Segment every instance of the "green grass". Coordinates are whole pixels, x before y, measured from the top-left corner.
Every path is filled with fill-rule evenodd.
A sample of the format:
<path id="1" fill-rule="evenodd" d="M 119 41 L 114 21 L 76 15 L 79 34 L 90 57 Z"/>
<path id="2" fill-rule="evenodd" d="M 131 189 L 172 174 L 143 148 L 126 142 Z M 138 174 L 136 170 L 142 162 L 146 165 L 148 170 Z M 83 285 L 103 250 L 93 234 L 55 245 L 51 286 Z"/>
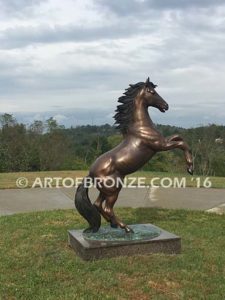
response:
<path id="1" fill-rule="evenodd" d="M 16 180 L 20 177 L 25 177 L 28 179 L 29 183 L 28 187 L 31 187 L 35 180 L 35 178 L 40 177 L 43 183 L 43 179 L 47 177 L 52 177 L 50 178 L 59 177 L 64 178 L 68 177 L 73 178 L 83 177 L 87 175 L 89 171 L 82 170 L 84 171 L 57 171 L 35 172 L 29 172 L 7 173 L 0 173 L 0 189 L 10 189 L 17 188 L 16 184 Z M 175 177 L 179 178 L 186 177 L 186 182 L 188 187 L 197 187 L 197 178 L 200 176 L 191 176 L 186 173 L 184 174 L 180 174 L 161 172 L 144 172 L 140 171 L 128 176 L 133 177 L 137 176 L 146 178 L 146 184 L 149 185 L 153 177 L 157 177 L 161 178 L 166 177 L 175 178 Z M 225 177 L 210 177 L 212 184 L 212 188 L 225 188 Z M 200 178 L 201 187 L 204 181 L 207 178 L 202 176 Z M 156 185 L 160 184 L 160 180 L 159 180 L 155 182 Z M 54 187 L 54 180 L 53 185 Z"/>
<path id="2" fill-rule="evenodd" d="M 41 177 L 42 182 L 44 178 L 49 177 L 53 177 L 51 178 L 58 177 L 64 178 L 69 177 L 74 178 L 79 177 L 83 177 L 87 175 L 89 171 L 43 171 L 41 172 L 18 172 L 4 173 L 0 173 L 0 189 L 12 189 L 17 188 L 16 184 L 16 180 L 21 177 L 24 177 L 28 179 L 29 183 L 28 187 L 31 187 L 37 177 Z"/>
<path id="3" fill-rule="evenodd" d="M 0 217 L 0 256 L 1 260 L 0 279 L 0 299 L 21 299 L 25 300 L 34 299 L 60 299 L 64 300 L 75 299 L 194 299 L 224 299 L 225 291 L 225 240 L 224 236 L 225 220 L 224 216 L 190 211 L 180 210 L 144 209 L 116 209 L 122 219 L 128 223 L 142 223 L 151 222 L 182 237 L 182 253 L 178 255 L 156 255 L 113 258 L 90 262 L 83 262 L 67 244 L 67 230 L 74 228 L 85 228 L 86 224 L 78 214 L 71 210 L 33 213 Z"/>

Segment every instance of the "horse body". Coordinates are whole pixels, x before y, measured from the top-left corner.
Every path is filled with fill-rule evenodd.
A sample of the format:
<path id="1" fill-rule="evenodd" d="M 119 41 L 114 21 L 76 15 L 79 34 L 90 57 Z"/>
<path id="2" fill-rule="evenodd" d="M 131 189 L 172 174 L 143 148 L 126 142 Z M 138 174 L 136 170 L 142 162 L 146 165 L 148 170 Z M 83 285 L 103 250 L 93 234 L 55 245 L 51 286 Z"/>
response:
<path id="1" fill-rule="evenodd" d="M 165 151 L 178 148 L 184 151 L 188 172 L 192 174 L 193 170 L 192 156 L 188 146 L 179 135 L 165 138 L 156 129 L 148 113 L 148 107 L 151 106 L 158 108 L 162 113 L 168 110 L 168 104 L 156 93 L 154 84 L 148 78 L 145 84 L 143 82 L 130 86 L 118 101 L 123 104 L 117 106 L 116 113 L 114 117 L 124 138 L 122 142 L 113 149 L 101 155 L 91 166 L 88 177 L 100 180 L 101 184 L 96 185 L 100 193 L 93 206 L 88 197 L 87 190 L 83 184 L 79 187 L 75 197 L 75 203 L 76 207 L 80 213 L 88 222 L 91 227 L 86 230 L 95 231 L 99 229 L 101 222 L 100 214 L 114 227 L 119 226 L 129 232 L 133 231 L 129 227 L 116 217 L 113 210 L 114 205 L 117 200 L 120 191 L 122 187 L 121 183 L 126 175 L 133 173 L 143 166 L 147 162 L 159 151 Z"/>
<path id="2" fill-rule="evenodd" d="M 106 176 L 111 176 L 115 173 L 122 178 L 123 177 L 136 171 L 152 158 L 152 157 L 156 152 L 150 149 L 149 146 L 144 143 L 143 140 L 137 137 L 129 135 L 126 139 L 121 142 L 118 146 L 107 152 L 101 155 L 93 164 L 90 169 L 89 173 L 90 177 L 94 178 Z M 140 158 L 140 153 L 142 154 Z"/>

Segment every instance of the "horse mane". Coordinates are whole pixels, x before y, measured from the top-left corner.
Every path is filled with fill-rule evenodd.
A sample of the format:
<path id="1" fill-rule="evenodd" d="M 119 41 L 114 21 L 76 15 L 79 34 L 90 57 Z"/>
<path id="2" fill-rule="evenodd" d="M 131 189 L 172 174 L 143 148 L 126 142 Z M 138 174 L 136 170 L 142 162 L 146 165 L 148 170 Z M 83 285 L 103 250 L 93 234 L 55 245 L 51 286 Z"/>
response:
<path id="1" fill-rule="evenodd" d="M 119 103 L 123 103 L 118 105 L 116 111 L 115 109 L 116 114 L 114 116 L 115 121 L 116 129 L 119 129 L 122 134 L 124 135 L 128 133 L 128 130 L 130 125 L 133 121 L 134 101 L 135 98 L 140 90 L 144 87 L 145 83 L 143 82 L 139 82 L 135 84 L 130 84 L 123 94 L 123 96 L 119 97 L 118 100 Z M 151 82 L 148 84 L 154 87 L 156 86 Z"/>

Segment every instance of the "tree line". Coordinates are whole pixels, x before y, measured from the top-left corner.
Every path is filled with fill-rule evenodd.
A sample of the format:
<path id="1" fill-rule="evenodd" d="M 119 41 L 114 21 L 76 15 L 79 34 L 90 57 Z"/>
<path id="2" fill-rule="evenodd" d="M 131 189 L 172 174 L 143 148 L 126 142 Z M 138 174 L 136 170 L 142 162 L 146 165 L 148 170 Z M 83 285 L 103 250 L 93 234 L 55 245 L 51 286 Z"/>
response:
<path id="1" fill-rule="evenodd" d="M 36 120 L 28 126 L 17 121 L 13 115 L 9 114 L 2 114 L 0 117 L 0 172 L 38 171 L 59 170 L 77 170 L 88 169 L 91 163 L 100 155 L 116 146 L 123 138 L 114 127 L 108 124 L 97 126 L 86 125 L 68 128 L 58 124 L 56 120 L 52 117 L 45 121 Z M 195 173 L 199 175 L 208 175 L 225 176 L 225 126 L 219 126 L 211 123 L 210 125 L 186 129 L 178 127 L 166 125 L 156 125 L 159 131 L 165 136 L 169 136 L 177 133 L 183 136 L 190 146 L 194 157 Z M 178 150 L 162 152 L 156 154 L 151 161 L 146 164 L 142 169 L 146 171 L 163 171 L 175 173 L 183 173 L 186 167 L 182 151 Z"/>

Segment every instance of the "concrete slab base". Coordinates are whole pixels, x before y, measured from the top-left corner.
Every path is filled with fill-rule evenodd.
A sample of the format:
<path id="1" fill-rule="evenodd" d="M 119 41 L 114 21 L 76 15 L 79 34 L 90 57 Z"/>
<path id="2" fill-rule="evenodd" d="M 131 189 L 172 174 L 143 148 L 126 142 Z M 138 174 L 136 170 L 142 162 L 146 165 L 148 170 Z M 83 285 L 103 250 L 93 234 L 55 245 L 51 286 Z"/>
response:
<path id="1" fill-rule="evenodd" d="M 131 240 L 123 242 L 100 241 L 94 240 L 88 240 L 83 237 L 83 230 L 72 230 L 68 231 L 68 240 L 69 244 L 74 250 L 78 256 L 85 260 L 94 260 L 115 257 L 120 256 L 124 256 L 143 255 L 155 253 L 178 254 L 181 252 L 181 238 L 172 233 L 166 231 L 156 226 L 162 233 L 157 237 L 147 240 Z M 153 226 L 152 224 L 145 224 Z"/>

